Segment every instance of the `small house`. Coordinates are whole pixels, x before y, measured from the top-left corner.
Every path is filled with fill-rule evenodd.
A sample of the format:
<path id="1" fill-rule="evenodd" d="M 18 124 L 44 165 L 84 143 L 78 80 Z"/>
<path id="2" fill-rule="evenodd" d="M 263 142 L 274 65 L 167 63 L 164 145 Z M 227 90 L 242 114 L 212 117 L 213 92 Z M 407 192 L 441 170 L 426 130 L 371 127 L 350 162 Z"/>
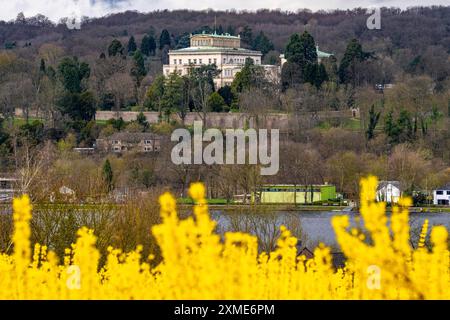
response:
<path id="1" fill-rule="evenodd" d="M 119 154 L 130 151 L 135 151 L 143 153 L 148 153 L 159 152 L 161 147 L 161 136 L 152 133 L 144 132 L 117 132 L 108 137 L 104 139 L 97 139 L 95 146 L 98 151 L 117 153 Z"/>
<path id="2" fill-rule="evenodd" d="M 378 185 L 376 195 L 377 201 L 380 201 L 388 203 L 397 203 L 399 200 L 402 194 L 399 181 L 380 181 Z"/>
<path id="3" fill-rule="evenodd" d="M 436 205 L 450 205 L 450 183 L 446 185 L 439 188 L 435 190 L 433 190 L 433 204 Z"/>
<path id="4" fill-rule="evenodd" d="M 8 202 L 12 200 L 14 196 L 20 190 L 17 190 L 16 185 L 18 181 L 16 178 L 8 177 L 0 177 L 0 202 Z"/>

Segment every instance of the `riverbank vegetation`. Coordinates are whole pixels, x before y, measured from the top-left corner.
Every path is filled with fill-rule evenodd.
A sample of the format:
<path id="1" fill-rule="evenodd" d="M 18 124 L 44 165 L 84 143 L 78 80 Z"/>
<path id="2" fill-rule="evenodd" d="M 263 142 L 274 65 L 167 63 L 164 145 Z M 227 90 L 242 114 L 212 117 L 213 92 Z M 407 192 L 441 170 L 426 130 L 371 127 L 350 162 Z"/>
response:
<path id="1" fill-rule="evenodd" d="M 287 228 L 282 225 L 275 250 L 259 253 L 257 237 L 241 232 L 227 232 L 223 241 L 214 231 L 217 224 L 209 217 L 204 186 L 199 183 L 191 185 L 189 192 L 195 203 L 193 215 L 183 220 L 178 217 L 175 198 L 169 193 L 165 193 L 159 198 L 161 223 L 152 227 L 152 231 L 161 252 L 162 261 L 153 264 L 154 255 L 142 252 L 142 246 L 138 245 L 131 251 L 108 246 L 106 263 L 99 269 L 100 253 L 96 246 L 99 242 L 94 230 L 83 227 L 77 232 L 76 243 L 64 251 L 64 260 L 58 260 L 52 248 L 36 245 L 32 249 L 30 239 L 31 232 L 32 206 L 27 195 L 14 200 L 14 214 L 13 251 L 11 255 L 0 254 L 0 298 L 5 299 L 287 299 L 449 299 L 449 267 L 448 232 L 444 226 L 434 226 L 429 234 L 426 223 L 422 229 L 419 242 L 413 248 L 409 239 L 408 208 L 411 204 L 411 199 L 403 198 L 393 212 L 389 222 L 385 214 L 385 204 L 374 202 L 377 179 L 371 177 L 362 180 L 360 201 L 365 230 L 349 229 L 348 216 L 333 217 L 332 223 L 340 246 L 347 259 L 345 267 L 335 269 L 331 262 L 330 249 L 322 245 L 314 249 L 314 257 L 297 256 L 297 240 Z M 430 246 L 425 245 L 428 237 Z"/>

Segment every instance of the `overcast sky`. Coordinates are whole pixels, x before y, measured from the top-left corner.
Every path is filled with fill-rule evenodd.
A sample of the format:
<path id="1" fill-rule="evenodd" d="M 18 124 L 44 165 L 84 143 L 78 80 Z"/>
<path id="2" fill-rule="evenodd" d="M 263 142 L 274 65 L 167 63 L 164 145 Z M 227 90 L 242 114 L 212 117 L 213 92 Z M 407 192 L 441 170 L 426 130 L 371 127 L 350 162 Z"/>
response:
<path id="1" fill-rule="evenodd" d="M 26 17 L 33 16 L 39 13 L 44 15 L 57 22 L 61 17 L 75 16 L 83 16 L 96 17 L 103 16 L 109 13 L 114 13 L 129 10 L 136 10 L 142 12 L 147 12 L 159 9 L 187 9 L 200 10 L 209 8 L 220 10 L 224 9 L 249 10 L 255 10 L 261 8 L 277 9 L 295 11 L 300 8 L 307 8 L 315 11 L 321 9 L 334 9 L 338 8 L 343 9 L 361 7 L 381 6 L 406 8 L 411 6 L 444 5 L 450 5 L 450 0 L 244 0 L 133 0 L 0 0 L 0 20 L 8 21 L 14 19 L 19 12 L 23 12 Z"/>

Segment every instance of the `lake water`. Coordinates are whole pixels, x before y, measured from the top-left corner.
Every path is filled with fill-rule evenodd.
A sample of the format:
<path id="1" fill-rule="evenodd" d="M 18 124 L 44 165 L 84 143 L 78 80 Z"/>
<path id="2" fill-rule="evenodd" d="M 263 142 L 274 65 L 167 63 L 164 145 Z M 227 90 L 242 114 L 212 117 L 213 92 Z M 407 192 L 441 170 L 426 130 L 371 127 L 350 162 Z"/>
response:
<path id="1" fill-rule="evenodd" d="M 255 212 L 250 212 L 245 209 L 235 209 L 239 212 L 230 212 L 226 210 L 216 209 L 210 209 L 211 217 L 218 222 L 217 232 L 222 233 L 229 231 L 239 231 L 248 232 L 256 235 L 262 239 L 274 239 L 279 229 L 280 225 L 285 225 L 291 230 L 296 229 L 298 233 L 292 232 L 302 241 L 301 245 L 310 248 L 314 248 L 320 241 L 329 246 L 337 248 L 337 244 L 334 231 L 331 225 L 331 217 L 338 215 L 348 215 L 352 226 L 362 226 L 363 222 L 359 214 L 354 212 L 334 211 L 270 211 L 262 213 L 259 210 L 266 210 L 262 208 Z M 450 213 L 416 213 L 412 212 L 410 216 L 411 235 L 413 243 L 417 243 L 419 233 L 425 219 L 429 219 L 429 226 L 443 225 L 450 231 Z M 0 213 L 7 214 L 11 214 L 11 209 L 4 207 L 0 209 Z M 86 212 L 83 212 L 84 222 L 89 221 L 89 217 L 86 217 Z M 192 212 L 189 208 L 185 213 L 188 214 Z"/>
<path id="2" fill-rule="evenodd" d="M 333 247 L 337 247 L 334 230 L 331 225 L 331 217 L 338 215 L 348 215 L 352 226 L 357 226 L 360 215 L 354 212 L 348 212 L 326 211 L 321 212 L 315 211 L 279 211 L 265 217 L 266 214 L 256 214 L 259 218 L 267 222 L 276 224 L 278 227 L 282 224 L 288 224 L 297 221 L 300 225 L 306 239 L 303 245 L 314 247 L 319 241 Z M 413 243 L 416 242 L 418 233 L 419 233 L 425 219 L 429 219 L 429 231 L 431 226 L 440 225 L 444 225 L 450 231 L 450 213 L 410 213 L 410 223 Z M 232 229 L 233 222 L 239 214 L 227 213 L 226 211 L 214 210 L 211 214 L 214 219 L 218 222 L 219 229 L 226 231 Z M 256 213 L 247 213 L 254 215 Z"/>

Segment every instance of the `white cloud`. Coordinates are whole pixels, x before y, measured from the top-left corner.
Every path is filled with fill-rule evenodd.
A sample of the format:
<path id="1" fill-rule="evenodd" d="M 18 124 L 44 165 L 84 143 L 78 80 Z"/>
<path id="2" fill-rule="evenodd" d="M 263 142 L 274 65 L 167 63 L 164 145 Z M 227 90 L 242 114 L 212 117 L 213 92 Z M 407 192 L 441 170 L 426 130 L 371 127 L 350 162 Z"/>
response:
<path id="1" fill-rule="evenodd" d="M 165 0 L 0 0 L 0 20 L 4 20 L 8 21 L 14 19 L 18 13 L 23 12 L 27 18 L 40 13 L 48 17 L 53 21 L 57 21 L 62 17 L 69 17 L 75 15 L 94 17 L 104 16 L 109 13 L 114 13 L 129 10 L 136 10 L 142 12 L 147 12 L 159 9 L 186 9 L 201 10 L 210 8 L 220 10 L 226 9 L 247 10 L 255 10 L 259 8 L 279 9 L 294 11 L 300 8 L 307 8 L 312 10 L 327 9 L 343 9 L 359 7 L 381 6 L 406 8 L 410 6 L 443 5 L 449 5 L 448 0 L 248 0 L 244 1 L 240 0 L 229 0 L 225 1 L 221 0 Z"/>

